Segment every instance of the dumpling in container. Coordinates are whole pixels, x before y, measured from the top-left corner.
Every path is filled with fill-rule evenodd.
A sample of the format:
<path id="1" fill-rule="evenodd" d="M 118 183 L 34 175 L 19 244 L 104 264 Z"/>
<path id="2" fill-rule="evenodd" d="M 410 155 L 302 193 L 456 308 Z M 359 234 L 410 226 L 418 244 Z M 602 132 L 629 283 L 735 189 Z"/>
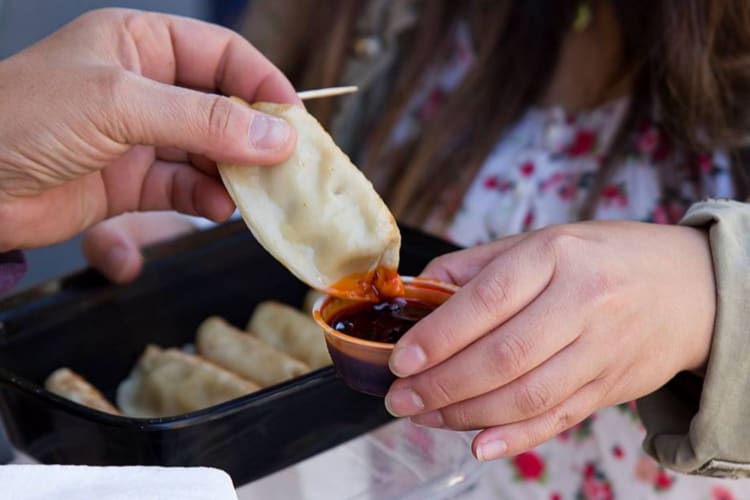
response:
<path id="1" fill-rule="evenodd" d="M 253 380 L 263 387 L 276 384 L 301 375 L 310 371 L 309 366 L 299 360 L 275 349 L 263 341 L 231 325 L 219 317 L 210 317 L 199 326 L 196 342 L 196 347 L 199 354 L 209 360 L 246 378 Z"/>
<path id="2" fill-rule="evenodd" d="M 296 129 L 297 137 L 296 148 L 288 160 L 273 166 L 247 166 L 220 164 L 218 168 L 224 183 L 250 230 L 261 245 L 302 281 L 311 287 L 339 297 L 375 301 L 381 296 L 400 296 L 403 292 L 403 285 L 397 272 L 401 240 L 400 231 L 393 216 L 370 182 L 339 148 L 315 118 L 299 106 L 268 103 L 254 103 L 252 108 L 284 118 Z"/>
<path id="3" fill-rule="evenodd" d="M 267 301 L 257 305 L 247 327 L 247 331 L 269 344 L 278 350 L 286 353 L 304 362 L 314 369 L 329 365 L 332 362 L 327 349 L 323 333 L 320 328 L 312 319 L 293 307 L 274 301 Z"/>
<path id="4" fill-rule="evenodd" d="M 198 410 L 246 395 L 259 389 L 258 385 L 201 358 L 172 348 L 166 350 L 149 344 L 128 378 L 121 383 L 117 392 L 117 403 L 125 415 L 136 417 L 159 417 L 172 416 Z"/>
<path id="5" fill-rule="evenodd" d="M 104 396 L 101 392 L 81 376 L 68 368 L 64 367 L 56 370 L 45 380 L 45 388 L 49 391 L 60 396 L 85 406 L 107 413 L 117 415 L 121 414 Z"/>

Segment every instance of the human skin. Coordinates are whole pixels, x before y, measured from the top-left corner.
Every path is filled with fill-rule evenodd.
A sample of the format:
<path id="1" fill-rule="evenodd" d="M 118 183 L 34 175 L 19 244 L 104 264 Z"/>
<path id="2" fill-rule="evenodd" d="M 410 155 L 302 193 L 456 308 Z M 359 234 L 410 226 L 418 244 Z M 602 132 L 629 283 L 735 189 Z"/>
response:
<path id="1" fill-rule="evenodd" d="M 709 245 L 704 231 L 686 227 L 610 221 L 553 226 L 440 257 L 426 268 L 423 275 L 462 287 L 451 299 L 409 330 L 395 346 L 389 367 L 400 378 L 392 385 L 384 403 L 393 415 L 412 417 L 417 424 L 460 430 L 483 430 L 474 439 L 473 450 L 478 459 L 488 460 L 521 453 L 559 434 L 603 407 L 633 400 L 656 390 L 681 371 L 701 372 L 707 358 L 712 337 L 716 295 Z"/>
<path id="2" fill-rule="evenodd" d="M 0 108 L 5 119 L 0 120 L 0 251 L 37 247 L 65 240 L 103 219 L 131 211 L 175 210 L 220 221 L 228 217 L 235 207 L 218 177 L 215 161 L 245 164 L 273 164 L 284 160 L 293 150 L 296 134 L 284 121 L 239 105 L 216 93 L 239 96 L 247 100 L 299 103 L 293 88 L 283 75 L 242 37 L 224 28 L 180 17 L 120 9 L 106 9 L 85 14 L 46 39 L 0 63 Z"/>

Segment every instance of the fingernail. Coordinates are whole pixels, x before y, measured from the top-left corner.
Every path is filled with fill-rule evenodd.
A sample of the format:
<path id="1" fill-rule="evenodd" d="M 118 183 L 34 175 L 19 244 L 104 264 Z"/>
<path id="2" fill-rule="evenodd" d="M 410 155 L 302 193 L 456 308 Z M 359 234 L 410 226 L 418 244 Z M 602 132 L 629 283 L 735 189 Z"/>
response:
<path id="1" fill-rule="evenodd" d="M 417 425 L 435 428 L 441 428 L 445 427 L 444 422 L 442 415 L 440 411 L 433 411 L 420 415 L 414 416 L 410 420 Z"/>
<path id="2" fill-rule="evenodd" d="M 291 134 L 290 125 L 283 119 L 268 115 L 257 111 L 253 116 L 250 126 L 249 135 L 249 139 L 252 145 L 256 148 L 266 150 L 277 150 L 285 147 Z"/>
<path id="3" fill-rule="evenodd" d="M 397 389 L 386 394 L 385 403 L 386 408 L 390 414 L 397 417 L 404 416 L 409 416 L 418 413 L 424 409 L 424 403 L 417 393 L 410 389 Z"/>
<path id="4" fill-rule="evenodd" d="M 410 376 L 420 370 L 426 364 L 426 356 L 422 348 L 417 345 L 407 345 L 396 349 L 391 356 L 389 363 L 389 367 L 394 374 L 400 377 Z"/>
<path id="5" fill-rule="evenodd" d="M 476 456 L 479 461 L 486 461 L 501 458 L 507 450 L 507 444 L 501 440 L 492 440 L 478 445 L 476 451 Z"/>

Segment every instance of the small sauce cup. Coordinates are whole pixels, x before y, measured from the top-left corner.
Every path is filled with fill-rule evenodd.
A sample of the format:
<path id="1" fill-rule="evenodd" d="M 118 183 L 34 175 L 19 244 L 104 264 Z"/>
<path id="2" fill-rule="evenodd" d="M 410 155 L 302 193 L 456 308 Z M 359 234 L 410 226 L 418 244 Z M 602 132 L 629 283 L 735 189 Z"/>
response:
<path id="1" fill-rule="evenodd" d="M 327 347 L 338 375 L 351 388 L 357 391 L 376 396 L 383 397 L 396 377 L 389 369 L 388 363 L 395 344 L 364 339 L 336 330 L 330 322 L 348 309 L 354 309 L 361 305 L 361 302 L 338 298 L 327 295 L 318 299 L 313 308 L 313 317 L 324 332 Z M 404 298 L 430 304 L 436 308 L 450 298 L 458 288 L 453 285 L 421 278 L 409 277 L 402 277 L 404 288 Z"/>

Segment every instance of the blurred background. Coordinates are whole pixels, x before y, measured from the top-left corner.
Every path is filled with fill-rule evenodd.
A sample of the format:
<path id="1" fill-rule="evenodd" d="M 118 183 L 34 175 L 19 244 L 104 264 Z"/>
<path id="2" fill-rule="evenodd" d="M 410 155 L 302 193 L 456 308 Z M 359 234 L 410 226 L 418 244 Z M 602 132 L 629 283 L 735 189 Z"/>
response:
<path id="1" fill-rule="evenodd" d="M 42 0 L 0 0 L 0 59 L 4 59 L 43 38 L 81 14 L 92 9 L 108 7 L 122 7 L 165 12 L 207 20 L 232 27 L 248 3 L 248 0 L 123 0 L 117 1 L 95 0 L 68 0 L 64 1 Z M 29 271 L 21 283 L 13 293 L 54 276 L 69 273 L 85 265 L 80 252 L 80 238 L 76 238 L 58 245 L 26 252 L 29 263 Z"/>

